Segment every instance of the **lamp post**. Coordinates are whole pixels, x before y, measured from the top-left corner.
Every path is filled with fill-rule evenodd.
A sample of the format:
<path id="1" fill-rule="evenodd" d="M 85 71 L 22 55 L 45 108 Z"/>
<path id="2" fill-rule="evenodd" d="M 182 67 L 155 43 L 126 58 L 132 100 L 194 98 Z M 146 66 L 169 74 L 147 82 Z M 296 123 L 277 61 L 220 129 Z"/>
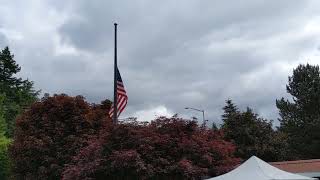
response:
<path id="1" fill-rule="evenodd" d="M 205 111 L 200 109 L 190 107 L 186 107 L 184 108 L 188 110 L 189 109 L 197 111 L 202 112 L 203 116 L 203 125 L 204 127 L 206 123 L 205 116 Z"/>

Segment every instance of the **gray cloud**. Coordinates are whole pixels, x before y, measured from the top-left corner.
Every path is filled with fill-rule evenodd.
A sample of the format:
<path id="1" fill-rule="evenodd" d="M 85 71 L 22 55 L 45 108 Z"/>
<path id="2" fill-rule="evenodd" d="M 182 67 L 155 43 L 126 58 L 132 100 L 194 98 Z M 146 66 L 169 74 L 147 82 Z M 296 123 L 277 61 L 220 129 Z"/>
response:
<path id="1" fill-rule="evenodd" d="M 0 47 L 3 47 L 8 45 L 8 40 L 6 36 L 2 33 L 0 31 Z"/>
<path id="2" fill-rule="evenodd" d="M 320 32 L 319 5 L 318 1 L 296 1 L 288 0 L 276 2 L 259 0 L 233 1 L 163 1 L 159 2 L 142 0 L 136 1 L 71 1 L 67 2 L 51 0 L 26 4 L 20 13 L 24 15 L 20 21 L 8 15 L 2 20 L 10 43 L 22 68 L 21 75 L 34 80 L 38 88 L 51 93 L 64 92 L 72 95 L 83 94 L 90 102 L 98 102 L 103 99 L 112 97 L 113 33 L 113 22 L 117 21 L 119 25 L 118 37 L 119 43 L 119 67 L 129 95 L 129 103 L 124 116 L 146 113 L 162 111 L 176 113 L 189 117 L 198 114 L 184 110 L 185 105 L 205 109 L 209 120 L 219 122 L 225 99 L 232 98 L 241 109 L 250 106 L 266 118 L 274 119 L 278 117 L 274 99 L 285 96 L 285 85 L 289 74 L 298 63 L 304 63 L 318 52 Z M 15 12 L 15 2 L 6 4 L 5 8 Z M 18 23 L 23 21 L 23 26 Z"/>

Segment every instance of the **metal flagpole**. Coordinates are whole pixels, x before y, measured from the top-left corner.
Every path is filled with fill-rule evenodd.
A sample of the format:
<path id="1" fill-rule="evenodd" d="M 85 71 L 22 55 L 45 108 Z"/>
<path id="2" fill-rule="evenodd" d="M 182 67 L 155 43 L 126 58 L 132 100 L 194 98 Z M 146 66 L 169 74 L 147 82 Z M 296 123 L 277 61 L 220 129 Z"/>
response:
<path id="1" fill-rule="evenodd" d="M 114 23 L 114 27 L 115 29 L 114 33 L 115 37 L 114 42 L 114 97 L 113 106 L 114 110 L 113 115 L 113 123 L 116 124 L 117 122 L 117 116 L 118 112 L 117 107 L 117 23 Z"/>

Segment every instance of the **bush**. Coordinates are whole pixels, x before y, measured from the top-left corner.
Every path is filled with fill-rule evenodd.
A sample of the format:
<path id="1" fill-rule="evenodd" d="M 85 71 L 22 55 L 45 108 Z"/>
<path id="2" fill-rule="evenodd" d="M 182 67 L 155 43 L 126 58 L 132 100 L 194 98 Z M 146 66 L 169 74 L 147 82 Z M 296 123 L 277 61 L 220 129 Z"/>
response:
<path id="1" fill-rule="evenodd" d="M 75 97 L 70 97 L 66 95 L 55 95 L 52 97 L 45 97 L 40 102 L 36 102 L 17 119 L 14 141 L 10 149 L 11 156 L 13 163 L 13 174 L 15 179 L 61 179 L 61 175 L 65 164 L 71 162 L 71 157 L 77 154 L 79 149 L 87 145 L 87 140 L 92 136 L 96 135 L 99 129 L 111 122 L 106 116 L 111 104 L 105 103 L 101 105 L 91 105 L 84 101 L 83 97 L 79 96 Z"/>
<path id="2" fill-rule="evenodd" d="M 5 136 L 7 128 L 7 124 L 4 117 L 4 111 L 5 109 L 3 103 L 5 99 L 5 96 L 2 94 L 0 94 L 0 178 L 1 180 L 4 179 L 4 180 L 8 178 L 10 174 L 10 162 L 8 154 L 8 147 L 11 142 L 11 140 Z"/>
<path id="3" fill-rule="evenodd" d="M 1 137 L 0 135 L 0 179 L 3 180 L 8 179 L 8 178 L 10 175 L 10 164 L 11 166 L 10 160 L 8 154 L 8 147 L 11 142 L 11 140 L 3 136 Z"/>
<path id="4" fill-rule="evenodd" d="M 193 121 L 187 121 L 176 117 L 168 118 L 162 117 L 149 124 L 140 124 L 134 123 L 111 126 L 101 131 L 99 138 L 93 138 L 90 142 L 89 146 L 85 147 L 73 158 L 72 162 L 68 165 L 63 173 L 63 179 L 67 180 L 72 179 L 137 179 L 141 180 L 146 179 L 199 179 L 210 176 L 215 176 L 225 172 L 233 168 L 240 161 L 233 156 L 236 147 L 230 143 L 223 140 L 223 136 L 220 131 L 214 131 L 201 128 Z"/>

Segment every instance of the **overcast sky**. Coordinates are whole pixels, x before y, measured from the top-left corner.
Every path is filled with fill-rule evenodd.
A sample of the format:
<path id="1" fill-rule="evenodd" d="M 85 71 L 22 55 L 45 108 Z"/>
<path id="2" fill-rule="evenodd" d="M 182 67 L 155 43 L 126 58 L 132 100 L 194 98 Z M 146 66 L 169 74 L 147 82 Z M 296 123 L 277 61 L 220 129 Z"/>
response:
<path id="1" fill-rule="evenodd" d="M 35 81 L 35 87 L 51 94 L 64 93 L 71 95 L 84 95 L 89 102 L 99 102 L 104 99 L 112 99 L 113 91 L 113 23 L 118 22 L 118 64 L 129 98 L 128 105 L 121 117 L 136 116 L 143 120 L 149 120 L 158 115 L 170 115 L 177 113 L 185 117 L 197 116 L 201 120 L 201 113 L 184 110 L 184 107 L 189 106 L 205 110 L 207 119 L 220 123 L 220 116 L 226 99 L 231 98 L 242 109 L 249 106 L 262 116 L 269 119 L 277 119 L 278 113 L 274 101 L 286 95 L 285 88 L 288 77 L 299 63 L 307 63 L 316 64 L 320 62 L 320 0 L 276 0 L 272 1 L 258 0 L 235 1 L 227 0 L 186 0 L 182 1 L 164 0 L 159 1 L 143 0 L 132 1 L 78 0 L 67 1 L 63 0 L 0 0 L 0 47 L 9 46 L 15 55 L 15 60 L 23 67 L 19 76 Z"/>

